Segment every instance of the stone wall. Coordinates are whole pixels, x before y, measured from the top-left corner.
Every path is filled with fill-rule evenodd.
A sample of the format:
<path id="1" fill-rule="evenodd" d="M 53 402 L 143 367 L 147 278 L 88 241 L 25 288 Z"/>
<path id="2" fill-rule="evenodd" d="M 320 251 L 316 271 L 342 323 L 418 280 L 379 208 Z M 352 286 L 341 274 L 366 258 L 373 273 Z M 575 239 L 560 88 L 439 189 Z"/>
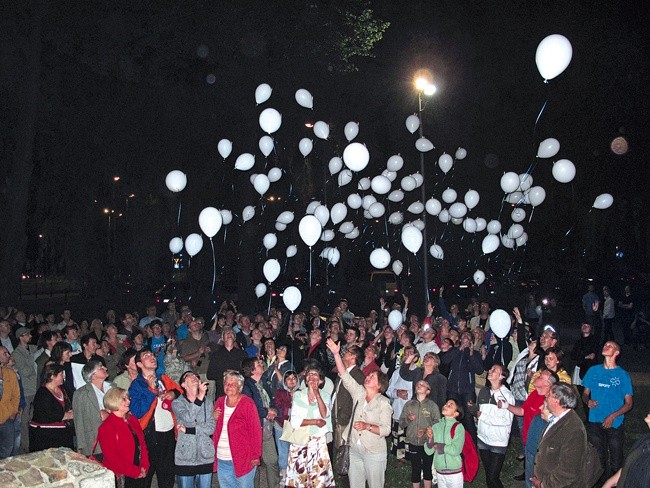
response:
<path id="1" fill-rule="evenodd" d="M 40 487 L 40 486 L 74 488 L 115 488 L 115 475 L 97 463 L 90 461 L 84 456 L 66 448 L 58 448 L 12 457 L 0 461 L 0 487 L 5 488 Z"/>

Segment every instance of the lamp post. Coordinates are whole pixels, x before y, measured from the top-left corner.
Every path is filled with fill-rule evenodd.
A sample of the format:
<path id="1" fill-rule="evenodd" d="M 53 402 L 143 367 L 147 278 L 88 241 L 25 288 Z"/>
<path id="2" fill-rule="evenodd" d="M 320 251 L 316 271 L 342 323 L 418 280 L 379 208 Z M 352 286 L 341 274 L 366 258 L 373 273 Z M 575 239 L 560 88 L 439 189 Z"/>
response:
<path id="1" fill-rule="evenodd" d="M 436 91 L 436 86 L 431 83 L 431 73 L 426 70 L 419 70 L 415 76 L 414 82 L 418 97 L 419 138 L 424 137 L 423 122 L 422 113 L 424 109 L 423 102 L 423 95 L 430 98 Z M 424 302 L 425 309 L 430 299 L 429 293 L 428 272 L 428 247 L 426 216 L 426 210 L 423 215 L 424 228 L 423 231 L 423 266 L 424 288 Z M 420 171 L 422 176 L 423 182 L 421 186 L 421 196 L 422 204 L 426 205 L 426 184 L 424 158 L 424 152 L 420 151 Z"/>

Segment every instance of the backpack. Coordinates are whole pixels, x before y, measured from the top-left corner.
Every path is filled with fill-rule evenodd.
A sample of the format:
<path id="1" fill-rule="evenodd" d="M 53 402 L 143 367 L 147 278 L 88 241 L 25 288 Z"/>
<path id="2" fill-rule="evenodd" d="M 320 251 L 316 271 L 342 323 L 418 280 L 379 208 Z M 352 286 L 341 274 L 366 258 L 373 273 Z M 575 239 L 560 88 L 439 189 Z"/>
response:
<path id="1" fill-rule="evenodd" d="M 461 454 L 463 479 L 466 482 L 472 482 L 476 476 L 479 468 L 479 455 L 475 444 L 470 434 L 465 429 L 465 442 L 464 442 Z M 454 437 L 456 428 L 459 422 L 455 422 L 452 427 L 450 433 L 452 440 Z"/>

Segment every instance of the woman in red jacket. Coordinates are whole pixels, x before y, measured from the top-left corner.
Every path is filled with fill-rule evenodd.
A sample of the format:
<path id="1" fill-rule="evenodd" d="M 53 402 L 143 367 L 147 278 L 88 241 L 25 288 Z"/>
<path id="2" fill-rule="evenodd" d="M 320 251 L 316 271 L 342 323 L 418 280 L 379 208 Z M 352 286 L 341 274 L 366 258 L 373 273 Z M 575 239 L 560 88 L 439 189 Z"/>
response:
<path id="1" fill-rule="evenodd" d="M 104 407 L 111 413 L 98 429 L 97 440 L 102 450 L 104 467 L 113 471 L 118 479 L 123 478 L 125 488 L 145 488 L 145 478 L 150 465 L 147 448 L 144 439 L 144 435 L 137 418 L 129 413 L 130 399 L 127 391 L 121 388 L 116 387 L 109 389 L 104 398 Z"/>
<path id="2" fill-rule="evenodd" d="M 213 440 L 216 452 L 216 469 L 220 486 L 235 486 L 253 488 L 256 469 L 259 465 L 262 452 L 262 431 L 257 408 L 252 399 L 242 394 L 244 382 L 244 377 L 236 372 L 229 372 L 224 375 L 224 388 L 225 396 L 220 397 L 216 402 L 213 416 L 217 422 Z"/>

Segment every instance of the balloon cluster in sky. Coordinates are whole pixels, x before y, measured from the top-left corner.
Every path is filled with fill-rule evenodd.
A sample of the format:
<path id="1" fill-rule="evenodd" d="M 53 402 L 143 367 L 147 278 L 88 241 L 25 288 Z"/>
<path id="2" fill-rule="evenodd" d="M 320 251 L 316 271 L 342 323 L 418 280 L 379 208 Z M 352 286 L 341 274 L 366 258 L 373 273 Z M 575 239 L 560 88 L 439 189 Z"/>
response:
<path id="1" fill-rule="evenodd" d="M 368 166 L 371 156 L 365 144 L 356 140 L 360 133 L 359 124 L 350 120 L 343 129 L 347 143 L 341 154 L 334 154 L 327 164 L 328 171 L 341 188 L 357 180 L 357 186 L 344 201 L 336 202 L 329 207 L 317 201 L 309 202 L 303 215 L 295 216 L 293 211 L 285 210 L 276 217 L 275 228 L 280 233 L 297 222 L 300 238 L 310 251 L 320 241 L 327 243 L 336 239 L 337 231 L 347 240 L 356 239 L 362 232 L 359 228 L 360 213 L 365 219 L 385 219 L 386 227 L 390 224 L 401 229 L 401 243 L 407 251 L 416 255 L 425 244 L 435 260 L 444 260 L 444 248 L 438 243 L 424 242 L 423 233 L 427 214 L 444 224 L 453 223 L 472 236 L 485 232 L 480 247 L 484 255 L 492 254 L 501 246 L 512 249 L 526 245 L 529 237 L 524 227 L 528 207 L 532 210 L 543 203 L 546 197 L 546 189 L 535 185 L 531 173 L 505 172 L 499 181 L 504 201 L 514 206 L 510 216 L 511 224 L 505 228 L 498 219 L 488 219 L 475 212 L 481 198 L 478 192 L 472 189 L 447 188 L 438 196 L 431 195 L 426 201 L 417 200 L 407 205 L 402 203 L 406 195 L 423 185 L 424 177 L 420 173 L 401 174 L 405 160 L 398 153 L 389 157 L 381 173 L 362 177 L 360 173 Z M 554 34 L 543 39 L 538 46 L 535 58 L 538 70 L 545 83 L 561 74 L 568 66 L 572 57 L 572 46 L 565 36 Z M 544 167 L 549 168 L 555 180 L 563 185 L 569 183 L 576 177 L 576 166 L 567 158 L 554 159 L 560 152 L 560 142 L 550 136 L 539 144 L 536 156 L 539 160 L 553 160 Z M 276 149 L 273 135 L 282 125 L 282 114 L 274 108 L 266 107 L 260 111 L 258 123 L 263 134 L 259 140 L 259 150 L 265 159 Z M 201 231 L 211 240 L 223 226 L 232 222 L 233 214 L 230 210 L 207 207 L 201 211 L 198 219 Z M 377 269 L 391 268 L 397 276 L 404 270 L 403 263 L 389 252 L 388 247 L 375 242 L 375 248 L 369 255 L 370 264 Z M 250 183 L 262 198 L 283 175 L 282 168 L 273 167 L 266 173 L 251 173 Z M 258 298 L 264 296 L 282 271 L 278 259 L 269 258 L 262 266 L 265 282 L 259 282 L 253 291 Z M 315 139 L 303 138 L 298 141 L 298 151 L 307 158 L 319 140 L 327 140 L 330 136 L 329 124 L 319 120 L 312 126 Z M 190 256 L 196 255 L 204 244 L 200 234 L 192 233 L 184 241 L 179 237 L 173 237 L 168 245 L 172 253 L 179 253 L 184 246 Z M 442 153 L 437 159 L 437 167 L 445 176 L 467 156 L 467 151 L 460 146 L 453 154 Z M 232 162 L 234 170 L 246 172 L 254 169 L 257 156 L 246 147 Z M 187 184 L 187 175 L 175 169 L 166 176 L 166 185 L 171 192 L 181 192 Z M 292 311 L 300 306 L 301 294 L 296 287 L 288 287 L 283 294 L 285 305 Z M 258 106 L 270 101 L 273 89 L 264 82 L 255 89 L 255 101 Z M 295 91 L 295 101 L 304 109 L 313 110 L 314 100 L 310 92 L 304 89 Z M 339 248 L 328 244 L 319 256 L 335 267 L 341 256 Z M 216 147 L 225 162 L 233 154 L 233 143 L 223 138 Z M 427 153 L 434 149 L 433 143 L 422 135 L 413 142 L 418 152 Z M 596 197 L 592 208 L 605 209 L 613 204 L 613 197 L 606 193 Z M 405 122 L 408 133 L 415 134 L 421 123 L 416 114 L 408 116 Z M 276 233 L 267 233 L 262 243 L 267 252 L 279 245 Z M 244 224 L 256 216 L 256 206 L 252 204 L 243 207 L 240 214 Z M 473 281 L 480 285 L 485 279 L 485 273 L 480 269 L 473 272 Z M 297 245 L 292 243 L 286 247 L 286 259 L 297 255 Z M 387 215 L 387 207 L 393 211 Z M 346 247 L 340 240 L 344 252 Z"/>

